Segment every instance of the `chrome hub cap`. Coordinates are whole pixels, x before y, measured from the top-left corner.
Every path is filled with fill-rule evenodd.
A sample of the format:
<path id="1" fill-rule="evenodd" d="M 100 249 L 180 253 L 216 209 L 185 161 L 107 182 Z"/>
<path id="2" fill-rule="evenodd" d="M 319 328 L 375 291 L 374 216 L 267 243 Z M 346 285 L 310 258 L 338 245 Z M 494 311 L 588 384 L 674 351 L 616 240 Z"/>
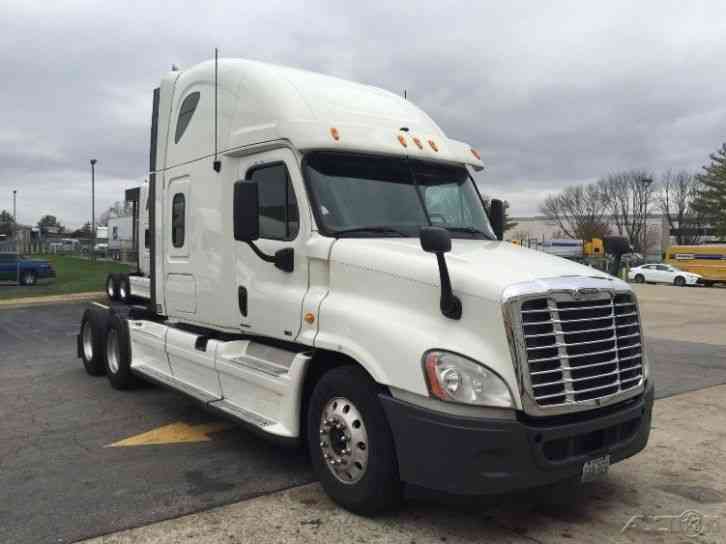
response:
<path id="1" fill-rule="evenodd" d="M 361 414 L 352 402 L 345 398 L 338 397 L 329 401 L 323 409 L 320 425 L 320 446 L 325 463 L 333 475 L 341 482 L 347 484 L 353 484 L 357 482 L 365 475 L 368 459 L 368 440 L 366 428 Z"/>
<path id="2" fill-rule="evenodd" d="M 119 367 L 120 354 L 119 350 L 118 333 L 114 329 L 110 329 L 107 338 L 107 358 L 110 371 L 114 374 L 118 373 Z"/>
<path id="3" fill-rule="evenodd" d="M 90 322 L 85 322 L 83 326 L 82 335 L 82 344 L 83 354 L 86 361 L 91 361 L 93 358 L 93 334 Z"/>
<path id="4" fill-rule="evenodd" d="M 109 297 L 112 297 L 113 295 L 113 281 L 109 278 L 107 282 L 107 293 Z"/>
<path id="5" fill-rule="evenodd" d="M 126 289 L 124 285 L 122 285 L 119 289 L 119 294 L 121 299 L 125 299 L 126 297 Z"/>

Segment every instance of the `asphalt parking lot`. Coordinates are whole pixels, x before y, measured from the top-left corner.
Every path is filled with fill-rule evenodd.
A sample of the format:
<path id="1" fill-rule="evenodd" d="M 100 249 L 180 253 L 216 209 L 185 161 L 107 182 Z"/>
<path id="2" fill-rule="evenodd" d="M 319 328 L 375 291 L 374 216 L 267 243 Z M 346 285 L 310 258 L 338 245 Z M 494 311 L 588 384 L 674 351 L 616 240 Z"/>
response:
<path id="1" fill-rule="evenodd" d="M 212 537 L 224 524 L 216 507 L 258 497 L 230 507 L 242 508 L 242 515 L 276 519 L 266 537 L 273 542 L 276 529 L 287 533 L 283 506 L 289 505 L 290 524 L 295 517 L 299 536 L 329 518 L 343 524 L 347 518 L 321 496 L 316 486 L 304 486 L 313 480 L 307 461 L 300 451 L 277 448 L 239 428 L 213 418 L 181 395 L 151 386 L 124 393 L 111 389 L 105 378 L 89 378 L 75 355 L 75 336 L 85 302 L 0 309 L 0 543 L 69 542 L 145 525 L 153 533 L 154 523 L 198 512 L 210 512 L 194 522 L 182 517 L 178 522 L 189 539 L 189 525 Z M 661 405 L 676 417 L 699 418 L 694 410 L 670 408 L 690 395 L 708 394 L 716 384 L 726 384 L 726 289 L 687 289 L 646 285 L 637 286 L 655 375 L 657 399 L 680 396 Z M 444 506 L 413 503 L 397 518 L 388 518 L 371 527 L 360 521 L 356 538 L 373 541 L 393 530 L 397 538 L 406 536 L 396 524 L 426 526 L 422 519 L 458 516 Z M 603 501 L 632 501 L 632 487 L 615 466 L 610 480 L 595 488 Z M 498 535 L 505 540 L 558 541 L 567 537 L 541 539 L 530 531 L 519 535 L 516 525 Z M 108 537 L 108 542 L 134 542 L 145 538 L 134 532 Z M 505 518 L 518 512 L 517 499 L 510 502 Z M 570 512 L 567 523 L 589 523 Z M 163 525 L 163 535 L 176 534 L 173 526 Z M 657 439 L 677 443 L 678 435 Z M 721 433 L 716 452 L 725 442 Z M 638 457 L 622 465 L 637 464 Z M 304 517 L 317 511 L 319 517 Z M 223 537 L 233 542 L 232 534 Z"/>

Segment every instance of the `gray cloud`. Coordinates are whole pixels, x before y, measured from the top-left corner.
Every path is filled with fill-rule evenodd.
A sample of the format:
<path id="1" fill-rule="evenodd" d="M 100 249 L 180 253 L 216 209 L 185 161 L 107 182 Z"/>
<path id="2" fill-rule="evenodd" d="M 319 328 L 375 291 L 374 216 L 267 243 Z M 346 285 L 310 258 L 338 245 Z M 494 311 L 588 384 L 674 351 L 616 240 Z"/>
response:
<path id="1" fill-rule="evenodd" d="M 101 210 L 143 179 L 147 165 L 151 90 L 171 64 L 189 65 L 209 58 L 217 45 L 225 56 L 247 57 L 315 70 L 357 80 L 399 92 L 408 88 L 409 98 L 427 111 L 452 138 L 463 139 L 480 148 L 488 167 L 478 180 L 488 193 L 509 198 L 515 215 L 535 213 L 542 195 L 567 185 L 591 180 L 616 169 L 638 167 L 658 171 L 674 168 L 698 169 L 726 137 L 726 73 L 721 66 L 726 50 L 726 7 L 721 3 L 612 2 L 608 3 L 472 2 L 447 3 L 405 2 L 369 6 L 344 2 L 292 4 L 275 0 L 259 4 L 227 1 L 209 2 L 194 8 L 184 3 L 156 7 L 145 3 L 59 3 L 7 3 L 0 43 L 3 83 L 0 87 L 0 208 L 11 206 L 11 189 L 19 188 L 19 220 L 33 224 L 43 213 L 53 213 L 72 226 L 83 223 L 89 215 L 89 157 L 98 158 L 97 208 Z"/>

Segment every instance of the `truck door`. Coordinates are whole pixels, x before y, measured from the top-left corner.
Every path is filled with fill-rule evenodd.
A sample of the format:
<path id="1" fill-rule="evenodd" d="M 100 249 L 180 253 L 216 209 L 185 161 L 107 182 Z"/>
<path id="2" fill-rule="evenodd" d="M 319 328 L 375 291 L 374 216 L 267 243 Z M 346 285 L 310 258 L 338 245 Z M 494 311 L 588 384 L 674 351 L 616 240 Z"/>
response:
<path id="1" fill-rule="evenodd" d="M 308 285 L 308 270 L 305 243 L 311 230 L 311 220 L 307 210 L 306 198 L 297 160 L 290 149 L 278 149 L 241 160 L 239 178 L 258 181 L 260 218 L 259 223 L 260 238 L 255 245 L 267 255 L 274 255 L 276 251 L 287 248 L 294 249 L 294 270 L 288 273 L 259 258 L 247 243 L 235 242 L 237 289 L 235 294 L 239 306 L 241 322 L 244 332 L 290 340 L 295 339 L 300 331 L 302 304 Z"/>

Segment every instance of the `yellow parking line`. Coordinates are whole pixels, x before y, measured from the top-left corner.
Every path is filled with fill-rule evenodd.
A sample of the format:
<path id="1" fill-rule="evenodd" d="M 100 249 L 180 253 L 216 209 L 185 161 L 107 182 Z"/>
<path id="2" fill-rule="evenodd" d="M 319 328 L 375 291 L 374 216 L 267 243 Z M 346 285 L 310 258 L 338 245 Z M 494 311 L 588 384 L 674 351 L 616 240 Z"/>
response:
<path id="1" fill-rule="evenodd" d="M 182 443 L 204 442 L 212 440 L 208 435 L 222 431 L 235 427 L 232 423 L 222 421 L 195 425 L 190 425 L 183 422 L 172 423 L 125 439 L 108 445 L 105 447 L 129 447 L 151 445 L 158 445 Z"/>

